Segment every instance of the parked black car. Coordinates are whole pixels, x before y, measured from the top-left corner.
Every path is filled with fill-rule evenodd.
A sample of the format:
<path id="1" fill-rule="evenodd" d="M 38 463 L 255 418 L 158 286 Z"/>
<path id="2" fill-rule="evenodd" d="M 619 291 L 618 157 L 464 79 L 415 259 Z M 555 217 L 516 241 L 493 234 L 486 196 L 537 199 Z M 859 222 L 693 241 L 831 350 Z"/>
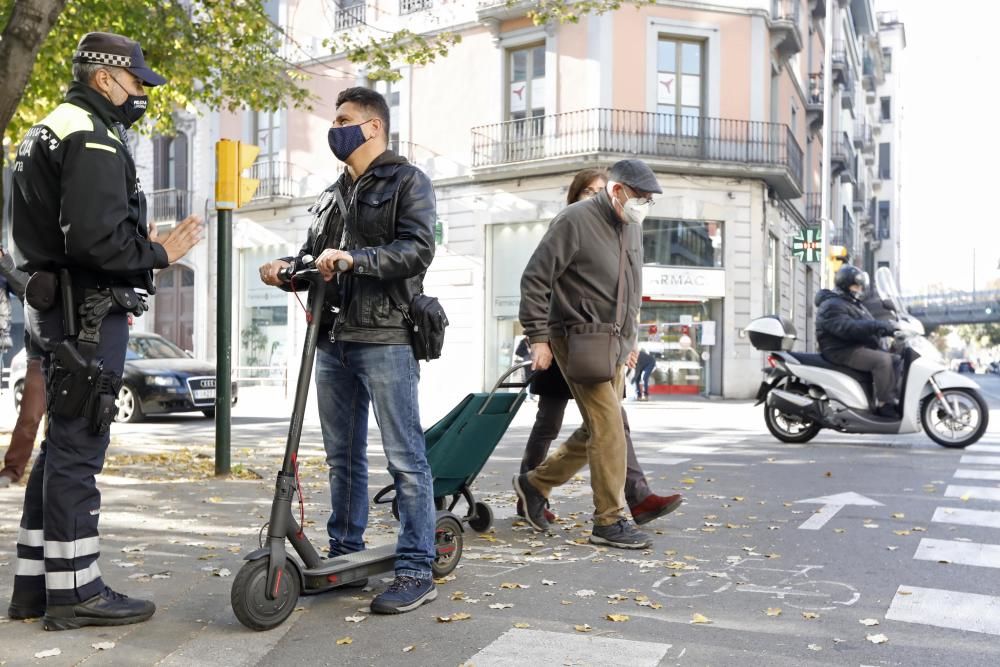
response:
<path id="1" fill-rule="evenodd" d="M 115 421 L 129 423 L 141 421 L 145 415 L 200 411 L 207 417 L 215 417 L 215 405 L 216 370 L 214 364 L 194 359 L 178 347 L 157 334 L 132 332 L 128 344 L 123 379 L 123 385 L 118 397 L 118 412 Z M 232 399 L 234 405 L 237 400 L 237 384 L 232 382 Z"/>
<path id="2" fill-rule="evenodd" d="M 975 369 L 974 364 L 970 361 L 961 361 L 958 365 L 957 372 L 962 373 L 975 373 Z"/>

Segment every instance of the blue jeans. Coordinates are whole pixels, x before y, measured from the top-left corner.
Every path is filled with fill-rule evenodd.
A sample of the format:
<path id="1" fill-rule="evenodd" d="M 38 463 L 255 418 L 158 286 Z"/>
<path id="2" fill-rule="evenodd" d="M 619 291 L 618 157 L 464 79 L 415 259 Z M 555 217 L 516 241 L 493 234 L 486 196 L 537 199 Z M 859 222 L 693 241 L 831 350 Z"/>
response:
<path id="1" fill-rule="evenodd" d="M 396 574 L 428 579 L 432 577 L 431 566 L 436 554 L 434 545 L 435 519 L 431 471 L 426 458 L 426 445 L 419 417 L 418 395 L 419 367 L 408 345 L 373 344 L 340 341 L 333 343 L 322 343 L 317 350 L 315 378 L 320 419 L 329 470 L 332 509 L 327 525 L 332 555 L 364 550 L 363 534 L 367 524 L 369 507 L 367 445 L 369 404 L 373 405 L 390 473 L 393 477 L 400 521 L 395 568 Z"/>

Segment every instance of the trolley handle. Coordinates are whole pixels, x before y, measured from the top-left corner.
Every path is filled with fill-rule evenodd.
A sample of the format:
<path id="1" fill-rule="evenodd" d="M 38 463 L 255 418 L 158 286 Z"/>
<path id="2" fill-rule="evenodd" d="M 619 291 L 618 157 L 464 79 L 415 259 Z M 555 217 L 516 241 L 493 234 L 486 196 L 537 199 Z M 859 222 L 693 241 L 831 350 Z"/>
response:
<path id="1" fill-rule="evenodd" d="M 512 388 L 520 389 L 519 393 L 524 394 L 529 386 L 530 380 L 530 374 L 528 374 L 523 382 L 505 382 L 510 376 L 523 369 L 530 368 L 533 362 L 529 360 L 514 365 L 501 375 L 489 393 L 488 397 L 476 414 L 482 415 L 494 398 L 499 389 Z"/>

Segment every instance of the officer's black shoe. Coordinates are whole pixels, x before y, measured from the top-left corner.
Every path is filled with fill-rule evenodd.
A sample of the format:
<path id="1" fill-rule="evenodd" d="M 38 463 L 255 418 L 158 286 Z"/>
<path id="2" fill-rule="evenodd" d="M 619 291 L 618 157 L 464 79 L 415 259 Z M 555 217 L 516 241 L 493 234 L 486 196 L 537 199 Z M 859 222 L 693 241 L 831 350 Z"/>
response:
<path id="1" fill-rule="evenodd" d="M 39 597 L 12 599 L 8 608 L 7 615 L 10 620 L 23 620 L 42 617 L 46 611 L 46 599 L 44 594 Z"/>
<path id="2" fill-rule="evenodd" d="M 134 599 L 105 587 L 102 592 L 86 601 L 73 605 L 49 605 L 43 619 L 44 630 L 54 631 L 74 629 L 85 626 L 108 626 L 134 624 L 148 620 L 155 612 L 155 604 L 150 601 Z"/>

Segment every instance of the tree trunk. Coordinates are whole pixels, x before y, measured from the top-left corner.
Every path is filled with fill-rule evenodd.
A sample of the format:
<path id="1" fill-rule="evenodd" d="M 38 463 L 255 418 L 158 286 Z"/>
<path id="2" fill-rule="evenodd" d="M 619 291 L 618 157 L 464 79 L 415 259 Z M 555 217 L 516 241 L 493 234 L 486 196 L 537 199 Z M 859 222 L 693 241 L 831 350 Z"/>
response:
<path id="1" fill-rule="evenodd" d="M 66 5 L 67 0 L 14 0 L 8 21 L 0 35 L 0 129 L 0 137 L 2 137 L 22 98 L 39 51 L 44 41 Z M 5 200 L 0 190 L 0 244 L 6 240 L 5 227 Z M 0 157 L 0 168 L 7 169 L 7 156 Z M 67 57 L 66 53 L 57 57 Z"/>
<path id="2" fill-rule="evenodd" d="M 65 6 L 68 0 L 14 0 L 9 19 L 0 36 L 0 128 L 6 128 L 22 98 L 40 48 Z M 71 54 L 52 54 L 52 57 L 69 58 Z"/>

